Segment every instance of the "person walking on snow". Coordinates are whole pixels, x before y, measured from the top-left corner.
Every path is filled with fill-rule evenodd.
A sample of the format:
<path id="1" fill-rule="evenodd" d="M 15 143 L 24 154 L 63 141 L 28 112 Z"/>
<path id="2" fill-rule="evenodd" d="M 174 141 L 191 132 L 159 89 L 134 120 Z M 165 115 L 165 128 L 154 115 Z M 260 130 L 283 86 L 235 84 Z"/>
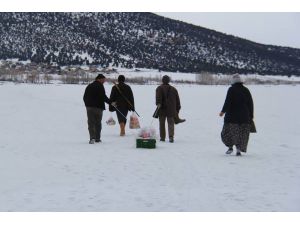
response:
<path id="1" fill-rule="evenodd" d="M 120 127 L 120 136 L 124 136 L 125 134 L 125 128 L 127 120 L 126 118 L 128 113 L 128 111 L 133 111 L 135 110 L 134 103 L 134 98 L 132 90 L 130 86 L 125 83 L 125 76 L 121 74 L 118 78 L 118 84 L 114 85 L 111 91 L 110 97 L 110 101 L 114 103 L 109 107 L 110 112 L 116 111 L 117 117 Z M 116 110 L 115 107 L 119 110 Z"/>
<path id="2" fill-rule="evenodd" d="M 223 129 L 222 128 L 221 137 L 223 142 L 228 148 L 226 154 L 231 154 L 233 151 L 233 146 L 236 145 L 236 155 L 241 157 L 241 152 L 246 152 L 248 143 L 251 126 L 251 123 L 253 119 L 254 110 L 253 101 L 250 91 L 244 86 L 240 76 L 237 74 L 232 77 L 232 86 L 228 90 L 226 98 L 222 109 L 219 115 L 221 117 L 225 114 Z"/>
<path id="3" fill-rule="evenodd" d="M 156 90 L 156 104 L 159 110 L 158 113 L 159 123 L 160 137 L 160 141 L 165 141 L 166 135 L 165 123 L 167 119 L 168 127 L 169 142 L 173 143 L 174 141 L 174 130 L 175 118 L 178 117 L 178 114 L 181 108 L 180 101 L 180 100 L 177 89 L 169 84 L 170 80 L 170 77 L 166 75 L 165 74 L 162 78 L 162 83 Z M 180 121 L 184 123 L 185 120 Z"/>
<path id="4" fill-rule="evenodd" d="M 91 83 L 86 87 L 83 98 L 87 113 L 88 121 L 88 127 L 90 139 L 89 144 L 93 144 L 96 142 L 101 142 L 102 118 L 103 114 L 103 110 L 105 110 L 105 103 L 110 104 L 110 100 L 109 99 L 106 95 L 105 93 L 105 89 L 103 85 L 106 80 L 106 78 L 103 74 L 99 74 L 95 79 L 95 81 Z"/>

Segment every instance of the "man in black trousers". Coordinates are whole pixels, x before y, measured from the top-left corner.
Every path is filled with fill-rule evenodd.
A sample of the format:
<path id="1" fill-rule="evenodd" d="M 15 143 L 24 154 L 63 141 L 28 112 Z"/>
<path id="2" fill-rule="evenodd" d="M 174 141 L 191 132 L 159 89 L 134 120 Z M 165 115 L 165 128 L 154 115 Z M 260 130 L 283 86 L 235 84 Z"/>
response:
<path id="1" fill-rule="evenodd" d="M 100 140 L 101 135 L 102 123 L 101 124 L 103 114 L 103 110 L 105 110 L 105 102 L 110 105 L 110 101 L 108 97 L 106 96 L 104 87 L 103 85 L 106 80 L 106 78 L 103 74 L 99 74 L 95 79 L 95 81 L 87 86 L 83 97 L 84 102 L 86 107 L 88 120 L 88 127 L 90 138 L 89 144 L 93 144 L 96 142 L 101 142 L 101 138 Z"/>

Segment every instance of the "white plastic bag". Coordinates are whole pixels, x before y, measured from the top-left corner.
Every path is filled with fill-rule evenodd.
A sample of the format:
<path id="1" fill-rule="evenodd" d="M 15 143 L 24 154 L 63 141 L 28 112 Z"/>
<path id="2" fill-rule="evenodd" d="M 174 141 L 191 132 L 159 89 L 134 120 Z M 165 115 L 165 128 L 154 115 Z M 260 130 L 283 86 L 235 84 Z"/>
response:
<path id="1" fill-rule="evenodd" d="M 131 116 L 130 115 L 130 119 L 129 128 L 132 129 L 139 129 L 140 127 L 139 121 L 137 115 L 133 112 Z"/>
<path id="2" fill-rule="evenodd" d="M 143 127 L 138 133 L 138 138 L 149 139 L 156 139 L 156 132 L 155 128 L 151 127 Z"/>
<path id="3" fill-rule="evenodd" d="M 116 124 L 116 122 L 111 115 L 108 120 L 107 119 L 106 124 L 112 126 Z"/>

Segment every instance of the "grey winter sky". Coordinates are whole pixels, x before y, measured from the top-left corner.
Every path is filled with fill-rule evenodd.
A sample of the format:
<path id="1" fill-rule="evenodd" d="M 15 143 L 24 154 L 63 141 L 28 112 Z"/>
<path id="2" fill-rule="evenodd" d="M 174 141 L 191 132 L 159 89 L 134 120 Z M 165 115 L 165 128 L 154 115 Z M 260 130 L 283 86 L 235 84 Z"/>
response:
<path id="1" fill-rule="evenodd" d="M 295 13 L 289 12 L 285 13 L 269 12 L 211 12 L 156 12 L 156 14 L 190 23 L 225 33 L 230 34 L 251 40 L 259 43 L 276 45 L 300 48 L 300 12 Z"/>

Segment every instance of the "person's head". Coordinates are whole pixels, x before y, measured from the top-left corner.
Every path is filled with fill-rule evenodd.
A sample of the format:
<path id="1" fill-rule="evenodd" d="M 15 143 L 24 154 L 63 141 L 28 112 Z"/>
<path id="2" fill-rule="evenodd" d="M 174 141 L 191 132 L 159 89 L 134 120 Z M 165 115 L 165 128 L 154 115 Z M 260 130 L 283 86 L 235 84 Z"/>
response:
<path id="1" fill-rule="evenodd" d="M 102 74 L 98 74 L 96 78 L 94 79 L 97 81 L 103 84 L 105 81 L 106 77 Z"/>
<path id="2" fill-rule="evenodd" d="M 169 84 L 170 80 L 170 77 L 166 75 L 165 74 L 162 78 L 162 83 L 165 84 Z"/>
<path id="3" fill-rule="evenodd" d="M 125 81 L 125 76 L 123 75 L 119 75 L 118 80 L 119 83 L 122 82 L 124 83 Z"/>
<path id="4" fill-rule="evenodd" d="M 239 74 L 234 74 L 232 77 L 232 84 L 238 83 L 242 83 L 242 80 Z"/>

